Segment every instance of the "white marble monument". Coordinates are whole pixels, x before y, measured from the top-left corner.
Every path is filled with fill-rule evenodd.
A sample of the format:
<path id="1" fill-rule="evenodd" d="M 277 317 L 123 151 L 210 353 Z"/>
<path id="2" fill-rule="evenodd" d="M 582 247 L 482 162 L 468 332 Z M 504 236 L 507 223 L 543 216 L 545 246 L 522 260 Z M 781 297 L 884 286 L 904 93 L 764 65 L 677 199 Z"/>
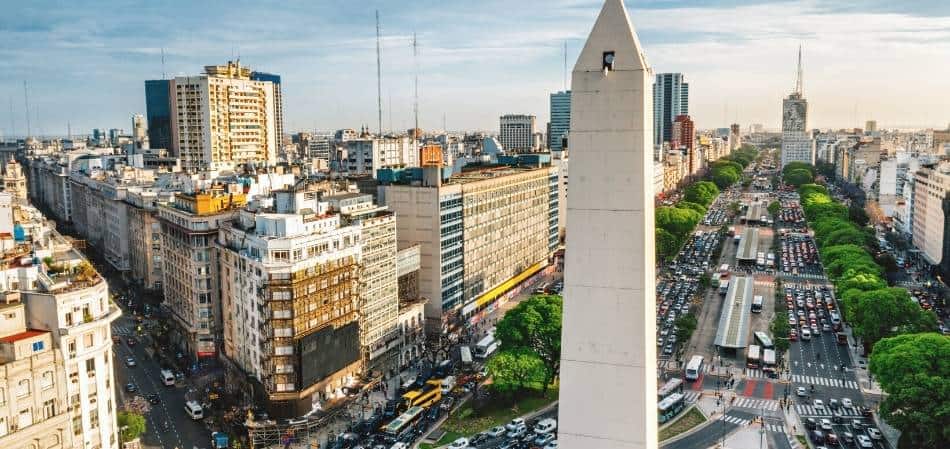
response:
<path id="1" fill-rule="evenodd" d="M 567 208 L 567 222 L 571 223 L 567 238 L 558 439 L 561 449 L 658 448 L 655 326 L 654 211 L 652 144 L 653 119 L 652 91 L 653 73 L 644 56 L 622 0 L 606 1 L 573 70 L 570 137 L 571 159 L 571 182 Z"/>

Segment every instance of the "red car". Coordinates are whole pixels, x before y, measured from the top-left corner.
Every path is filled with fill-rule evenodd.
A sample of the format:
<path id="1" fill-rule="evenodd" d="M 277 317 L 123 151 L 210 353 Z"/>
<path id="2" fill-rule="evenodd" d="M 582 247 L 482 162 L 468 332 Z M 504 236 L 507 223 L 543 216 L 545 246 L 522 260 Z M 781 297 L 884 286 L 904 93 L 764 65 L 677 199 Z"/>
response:
<path id="1" fill-rule="evenodd" d="M 132 347 L 136 345 L 137 343 L 135 339 L 133 338 L 129 338 L 127 341 L 128 346 Z"/>

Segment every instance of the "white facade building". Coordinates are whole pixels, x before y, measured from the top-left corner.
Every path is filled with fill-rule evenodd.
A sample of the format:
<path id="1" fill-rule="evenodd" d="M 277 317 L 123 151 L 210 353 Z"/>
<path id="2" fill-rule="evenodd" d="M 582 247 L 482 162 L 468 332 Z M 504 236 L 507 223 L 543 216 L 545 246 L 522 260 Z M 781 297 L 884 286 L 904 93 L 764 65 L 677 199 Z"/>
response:
<path id="1" fill-rule="evenodd" d="M 500 117 L 500 133 L 498 139 L 502 145 L 505 152 L 509 153 L 530 152 L 537 149 L 535 143 L 536 121 L 536 117 L 532 115 L 516 114 L 508 114 Z"/>
<path id="2" fill-rule="evenodd" d="M 376 176 L 376 170 L 383 168 L 414 167 L 419 166 L 419 152 L 415 149 L 415 145 L 411 138 L 407 136 L 376 138 L 375 137 L 351 139 L 345 142 L 346 151 L 345 170 L 350 174 Z"/>

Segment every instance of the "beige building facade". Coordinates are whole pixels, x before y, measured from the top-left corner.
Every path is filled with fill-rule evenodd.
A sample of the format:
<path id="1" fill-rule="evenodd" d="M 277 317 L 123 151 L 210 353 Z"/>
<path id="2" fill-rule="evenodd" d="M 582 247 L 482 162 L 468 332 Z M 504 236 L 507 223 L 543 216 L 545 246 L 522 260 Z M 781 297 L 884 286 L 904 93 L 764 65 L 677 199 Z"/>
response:
<path id="1" fill-rule="evenodd" d="M 925 259 L 932 265 L 937 265 L 942 262 L 944 241 L 947 237 L 944 233 L 945 229 L 945 214 L 943 210 L 943 202 L 950 190 L 950 164 L 944 164 L 925 166 L 919 169 L 914 175 L 913 216 L 913 245 L 921 250 Z"/>

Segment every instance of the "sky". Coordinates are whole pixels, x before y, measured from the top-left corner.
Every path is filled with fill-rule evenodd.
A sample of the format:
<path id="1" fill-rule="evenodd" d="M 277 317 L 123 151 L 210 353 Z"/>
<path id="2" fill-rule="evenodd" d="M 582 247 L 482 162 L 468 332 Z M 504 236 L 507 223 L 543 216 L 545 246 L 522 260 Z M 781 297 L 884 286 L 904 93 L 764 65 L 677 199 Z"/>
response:
<path id="1" fill-rule="evenodd" d="M 381 19 L 383 129 L 407 129 L 413 122 L 413 78 L 418 73 L 421 129 L 498 130 L 498 116 L 507 113 L 536 114 L 541 130 L 548 118 L 548 94 L 565 88 L 565 42 L 568 70 L 572 67 L 602 3 L 598 0 L 447 0 L 381 1 L 338 0 L 262 2 L 254 0 L 212 1 L 177 0 L 143 1 L 0 0 L 0 132 L 6 136 L 26 133 L 24 84 L 27 80 L 32 132 L 41 135 L 66 135 L 68 123 L 74 134 L 90 133 L 92 128 L 131 128 L 131 114 L 145 113 L 144 80 L 201 73 L 203 67 L 237 58 L 253 69 L 282 75 L 286 131 L 377 127 L 375 10 Z M 737 0 L 627 0 L 627 8 L 654 72 L 683 72 L 690 85 L 690 112 L 700 129 L 755 123 L 778 129 L 781 118 L 781 101 L 794 87 L 798 46 L 804 47 L 804 90 L 810 106 L 809 127 L 831 128 L 863 126 L 865 120 L 876 119 L 881 127 L 946 127 L 950 120 L 950 2 L 939 0 L 898 1 L 880 0 L 741 1 Z M 417 35 L 418 57 L 414 59 L 411 46 L 412 33 Z"/>

